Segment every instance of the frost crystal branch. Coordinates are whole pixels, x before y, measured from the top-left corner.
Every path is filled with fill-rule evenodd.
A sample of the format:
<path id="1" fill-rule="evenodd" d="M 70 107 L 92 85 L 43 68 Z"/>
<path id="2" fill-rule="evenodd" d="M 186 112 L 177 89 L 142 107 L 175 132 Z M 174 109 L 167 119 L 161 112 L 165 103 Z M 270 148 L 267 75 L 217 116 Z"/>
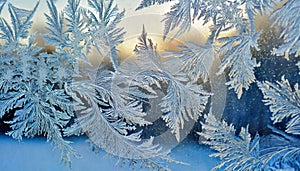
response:
<path id="1" fill-rule="evenodd" d="M 136 7 L 136 11 L 137 10 L 151 6 L 157 4 L 163 4 L 167 2 L 171 1 L 173 0 L 142 0 L 142 1 L 137 9 Z"/>
<path id="2" fill-rule="evenodd" d="M 258 83 L 258 85 L 262 92 L 264 96 L 265 100 L 264 99 L 265 105 L 269 106 L 270 110 L 273 114 L 271 119 L 272 119 L 274 124 L 276 123 L 283 122 L 284 119 L 289 119 L 289 121 L 286 126 L 286 132 L 291 134 L 298 135 L 300 134 L 300 91 L 297 83 L 293 88 L 290 85 L 289 81 L 283 77 L 282 78 L 281 82 L 277 81 L 277 85 L 269 82 L 267 81 L 262 83 Z"/>
<path id="3" fill-rule="evenodd" d="M 210 45 L 200 45 L 193 42 L 188 42 L 183 46 L 179 46 L 180 51 L 178 52 L 174 51 L 170 51 L 166 53 L 163 57 L 166 58 L 170 58 L 168 62 L 165 64 L 170 68 L 175 67 L 176 69 L 178 65 L 178 71 L 175 72 L 187 73 L 191 83 L 196 83 L 200 80 L 202 80 L 205 84 L 209 79 L 209 72 L 215 57 L 215 52 L 214 48 Z"/>
<path id="4" fill-rule="evenodd" d="M 204 111 L 208 98 L 211 94 L 203 90 L 201 85 L 194 84 L 188 81 L 189 80 L 186 74 L 182 72 L 178 72 L 172 73 L 168 70 L 169 63 L 168 65 L 168 60 L 162 63 L 160 57 L 160 56 L 156 50 L 156 46 L 154 46 L 152 40 L 147 38 L 147 34 L 143 27 L 143 31 L 139 39 L 140 43 L 136 46 L 135 51 L 138 57 L 142 62 L 140 68 L 151 68 L 150 72 L 140 72 L 148 74 L 143 77 L 149 77 L 148 82 L 151 87 L 152 82 L 155 82 L 157 87 L 161 88 L 163 83 L 167 84 L 166 95 L 162 98 L 162 102 L 160 103 L 161 111 L 164 113 L 162 117 L 167 124 L 167 126 L 171 128 L 173 133 L 175 133 L 176 138 L 179 142 L 180 138 L 180 130 L 184 128 L 184 122 L 190 119 L 197 121 L 200 114 Z M 155 92 L 152 88 L 149 92 Z"/>
<path id="5" fill-rule="evenodd" d="M 248 171 L 255 170 L 261 170 L 262 164 L 259 158 L 259 141 L 260 139 L 258 135 L 251 140 L 251 136 L 248 132 L 248 128 L 242 128 L 238 137 L 235 134 L 235 129 L 233 125 L 228 125 L 225 121 L 221 122 L 216 119 L 210 112 L 206 117 L 206 123 L 202 123 L 203 131 L 198 134 L 206 139 L 202 143 L 209 145 L 212 148 L 218 152 L 212 154 L 211 156 L 216 157 L 220 157 L 221 163 L 213 168 L 212 170 L 235 170 L 239 171 L 250 170 Z"/>
<path id="6" fill-rule="evenodd" d="M 230 79 L 226 84 L 230 86 L 229 88 L 234 90 L 237 94 L 239 99 L 241 98 L 244 87 L 247 91 L 249 88 L 251 83 L 255 82 L 256 79 L 254 73 L 254 68 L 259 66 L 255 59 L 252 59 L 251 48 L 256 48 L 258 51 L 258 45 L 256 41 L 261 33 L 257 33 L 252 36 L 246 34 L 246 35 L 235 36 L 226 38 L 220 38 L 219 41 L 226 43 L 221 47 L 220 52 L 227 55 L 225 57 L 222 61 L 220 70 L 218 74 L 223 73 L 226 68 L 230 68 L 228 75 Z M 240 44 L 235 45 L 238 41 Z"/>
<path id="7" fill-rule="evenodd" d="M 300 52 L 300 37 L 299 33 L 300 25 L 300 6 L 299 1 L 295 0 L 289 0 L 280 8 L 272 14 L 272 18 L 275 19 L 273 25 L 279 25 L 283 27 L 283 30 L 280 37 L 283 38 L 284 42 L 279 48 L 274 50 L 273 53 L 280 56 L 284 56 L 288 59 L 290 54 L 291 55 L 299 56 Z"/>

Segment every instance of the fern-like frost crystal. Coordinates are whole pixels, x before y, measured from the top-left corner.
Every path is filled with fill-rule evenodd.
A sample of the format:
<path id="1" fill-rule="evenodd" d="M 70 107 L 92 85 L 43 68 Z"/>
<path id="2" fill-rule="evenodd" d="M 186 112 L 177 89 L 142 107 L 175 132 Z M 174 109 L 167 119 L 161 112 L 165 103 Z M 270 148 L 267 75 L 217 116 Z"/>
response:
<path id="1" fill-rule="evenodd" d="M 2 40 L 6 40 L 4 44 L 1 48 L 1 85 L 0 83 L 1 93 L 0 99 L 1 111 L 0 116 L 13 112 L 14 118 L 10 121 L 5 122 L 10 125 L 12 130 L 6 133 L 14 138 L 21 140 L 23 136 L 28 137 L 32 137 L 41 135 L 45 135 L 48 140 L 52 140 L 56 146 L 62 150 L 61 158 L 63 162 L 70 163 L 70 157 L 75 154 L 70 145 L 70 142 L 63 139 L 62 130 L 67 124 L 73 115 L 72 110 L 72 104 L 69 97 L 64 89 L 65 85 L 65 80 L 59 78 L 58 68 L 60 64 L 59 55 L 53 54 L 40 53 L 40 48 L 37 48 L 34 42 L 35 35 L 29 37 L 28 34 L 32 23 L 31 19 L 37 8 L 38 4 L 31 10 L 20 9 L 10 4 L 8 6 L 11 19 L 13 25 L 9 25 L 5 19 L 1 18 L 1 22 L 0 27 Z M 28 39 L 27 43 L 22 43 L 24 39 Z"/>
<path id="2" fill-rule="evenodd" d="M 192 42 L 188 42 L 183 46 L 179 46 L 180 51 L 170 51 L 163 56 L 166 58 L 170 58 L 168 62 L 165 64 L 169 68 L 176 68 L 178 73 L 186 73 L 190 80 L 190 82 L 195 83 L 201 80 L 205 83 L 209 80 L 209 73 L 212 65 L 215 58 L 215 51 L 212 45 L 200 45 Z"/>
<path id="3" fill-rule="evenodd" d="M 235 36 L 228 38 L 219 38 L 220 41 L 225 43 L 220 50 L 221 54 L 225 54 L 225 58 L 222 60 L 221 67 L 219 73 L 223 73 L 226 68 L 230 68 L 228 75 L 230 79 L 226 84 L 230 86 L 229 88 L 234 90 L 238 96 L 238 98 L 241 98 L 244 89 L 248 90 L 251 83 L 255 82 L 256 79 L 254 73 L 254 68 L 259 66 L 255 59 L 252 59 L 251 48 L 255 48 L 258 50 L 257 40 L 260 34 L 260 32 L 252 36 L 248 35 Z M 238 45 L 234 45 L 237 43 L 238 41 Z"/>
<path id="4" fill-rule="evenodd" d="M 161 5 L 159 4 L 163 4 L 167 2 L 171 1 L 173 0 L 142 0 L 142 1 L 139 6 L 139 7 L 136 8 L 136 10 L 139 10 L 153 5 L 157 4 Z"/>
<path id="5" fill-rule="evenodd" d="M 70 87 L 72 91 L 73 97 L 80 104 L 76 107 L 77 115 L 77 119 L 75 120 L 75 124 L 65 130 L 65 135 L 80 134 L 82 131 L 87 134 L 94 144 L 102 148 L 112 154 L 123 158 L 134 159 L 145 159 L 159 157 L 166 157 L 167 153 L 163 153 L 161 147 L 158 145 L 153 145 L 153 137 L 143 143 L 140 137 L 142 132 L 128 134 L 135 129 L 134 125 L 127 124 L 125 121 L 116 111 L 116 104 L 112 96 L 110 91 L 104 88 L 85 81 L 79 81 L 81 82 L 76 82 Z M 102 109 L 99 105 L 103 107 Z"/>
<path id="6" fill-rule="evenodd" d="M 283 27 L 283 30 L 280 37 L 283 38 L 284 42 L 283 44 L 273 51 L 273 53 L 277 55 L 284 56 L 288 59 L 290 54 L 291 55 L 299 56 L 300 52 L 300 38 L 299 34 L 300 24 L 300 5 L 299 1 L 295 0 L 289 0 L 284 4 L 282 8 L 279 9 L 272 14 L 272 18 L 276 19 L 275 20 L 273 24 L 274 25 L 279 25 Z"/>
<path id="7" fill-rule="evenodd" d="M 220 157 L 221 163 L 213 168 L 212 170 L 234 170 L 241 171 L 248 170 L 250 171 L 255 170 L 259 170 L 262 168 L 262 164 L 259 158 L 259 135 L 255 136 L 251 141 L 251 136 L 248 132 L 248 128 L 242 128 L 238 136 L 235 135 L 235 129 L 233 125 L 229 125 L 224 121 L 222 122 L 217 120 L 213 115 L 209 113 L 206 117 L 205 123 L 202 124 L 203 131 L 199 135 L 205 139 L 202 143 L 209 145 L 213 149 L 217 151 L 210 156 L 216 157 Z"/>
<path id="8" fill-rule="evenodd" d="M 265 101 L 264 99 L 265 104 L 269 106 L 270 110 L 273 114 L 271 118 L 272 119 L 274 123 L 278 123 L 283 122 L 284 119 L 290 119 L 286 126 L 286 132 L 289 133 L 293 134 L 298 135 L 300 134 L 300 91 L 297 83 L 294 87 L 291 87 L 290 82 L 283 77 L 282 76 L 282 80 L 276 84 L 271 83 L 267 81 L 266 82 L 258 83 L 258 85 L 264 95 Z"/>
<path id="9" fill-rule="evenodd" d="M 153 83 L 156 78 L 155 85 L 159 87 L 159 88 L 163 87 L 163 84 L 167 84 L 165 96 L 162 98 L 162 102 L 160 104 L 161 110 L 163 113 L 162 117 L 167 124 L 167 126 L 171 128 L 173 133 L 175 133 L 176 138 L 179 142 L 180 138 L 180 130 L 184 128 L 184 123 L 190 119 L 196 121 L 200 115 L 204 110 L 209 97 L 211 94 L 206 92 L 201 86 L 189 81 L 188 75 L 182 72 L 174 72 L 170 71 L 169 61 L 161 62 L 160 56 L 156 50 L 156 46 L 154 46 L 152 40 L 147 38 L 147 34 L 143 28 L 143 32 L 139 38 L 140 42 L 136 47 L 135 51 L 138 57 L 142 62 L 140 68 L 147 68 L 151 69 L 150 71 L 141 73 L 147 73 L 146 77 L 150 77 L 152 79 L 148 79 L 148 85 L 154 84 Z M 150 93 L 155 90 L 150 89 Z M 145 88 L 142 85 L 141 88 Z M 206 74 L 204 70 L 204 75 Z"/>

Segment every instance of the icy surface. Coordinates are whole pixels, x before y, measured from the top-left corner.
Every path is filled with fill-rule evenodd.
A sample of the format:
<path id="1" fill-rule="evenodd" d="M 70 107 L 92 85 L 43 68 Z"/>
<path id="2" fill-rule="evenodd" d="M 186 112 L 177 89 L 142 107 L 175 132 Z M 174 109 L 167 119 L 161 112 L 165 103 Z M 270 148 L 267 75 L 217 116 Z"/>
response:
<path id="1" fill-rule="evenodd" d="M 49 143 L 45 143 L 45 138 L 24 139 L 21 143 L 9 137 L 0 134 L 0 170 L 13 171 L 18 171 L 21 167 L 23 171 L 35 171 L 39 170 L 48 171 L 58 170 L 62 171 L 66 171 L 70 170 L 75 171 L 103 170 L 110 171 L 127 171 L 133 169 L 126 166 L 122 167 L 116 164 L 117 160 L 103 151 L 101 151 L 97 154 L 91 151 L 85 137 L 75 137 L 71 138 L 74 143 L 73 144 L 74 149 L 82 156 L 78 159 L 72 159 L 72 167 L 71 169 L 64 165 L 59 163 L 59 157 L 60 155 L 59 150 L 55 150 Z M 169 168 L 174 171 L 206 171 L 211 169 L 219 161 L 214 158 L 209 158 L 209 154 L 213 152 L 208 147 L 200 145 L 196 142 L 185 140 L 171 151 L 171 155 L 174 159 L 190 164 L 188 165 L 168 164 Z"/>

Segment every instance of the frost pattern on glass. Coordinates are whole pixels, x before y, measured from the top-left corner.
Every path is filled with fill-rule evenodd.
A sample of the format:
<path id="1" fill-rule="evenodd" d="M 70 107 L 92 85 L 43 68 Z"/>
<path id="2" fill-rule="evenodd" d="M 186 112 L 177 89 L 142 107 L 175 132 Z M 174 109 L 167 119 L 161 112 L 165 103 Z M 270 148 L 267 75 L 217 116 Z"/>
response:
<path id="1" fill-rule="evenodd" d="M 248 90 L 251 84 L 256 82 L 264 97 L 263 101 L 272 114 L 270 129 L 271 133 L 267 136 L 250 135 L 248 126 L 237 133 L 233 125 L 217 119 L 210 113 L 205 116 L 205 122 L 201 122 L 203 131 L 199 133 L 202 143 L 208 145 L 216 151 L 212 156 L 221 158 L 221 163 L 212 170 L 224 169 L 229 170 L 274 170 L 278 169 L 293 170 L 300 170 L 300 92 L 297 82 L 293 87 L 285 77 L 275 83 L 267 81 L 257 82 L 254 71 L 260 64 L 252 57 L 252 53 L 259 50 L 258 40 L 262 34 L 255 26 L 256 14 L 271 13 L 275 0 L 225 0 L 221 1 L 211 0 L 178 0 L 164 16 L 165 29 L 163 35 L 164 40 L 171 32 L 175 32 L 173 39 L 190 30 L 192 23 L 196 20 L 203 20 L 205 25 L 210 24 L 211 33 L 205 45 L 189 42 L 177 47 L 177 51 L 159 52 L 156 44 L 148 36 L 144 27 L 133 52 L 138 60 L 133 63 L 127 61 L 120 67 L 117 47 L 124 41 L 125 29 L 117 27 L 126 12 L 120 10 L 113 0 L 88 0 L 88 7 L 81 7 L 81 0 L 68 0 L 65 9 L 59 12 L 53 0 L 47 0 L 47 6 L 49 11 L 45 14 L 48 34 L 43 35 L 48 44 L 56 48 L 49 54 L 35 44 L 36 34 L 28 35 L 32 24 L 32 18 L 38 7 L 38 3 L 30 10 L 20 8 L 7 3 L 10 20 L 0 17 L 0 34 L 1 40 L 0 51 L 0 119 L 7 115 L 12 115 L 12 119 L 4 122 L 12 129 L 5 133 L 20 141 L 24 137 L 44 136 L 61 150 L 61 160 L 70 165 L 72 156 L 78 156 L 64 137 L 86 134 L 95 146 L 131 163 L 145 162 L 147 168 L 168 169 L 161 161 L 173 161 L 169 156 L 170 151 L 155 143 L 155 138 L 151 136 L 147 139 L 142 139 L 143 127 L 153 124 L 145 119 L 148 114 L 143 107 L 149 99 L 159 100 L 159 108 L 161 112 L 161 118 L 174 135 L 175 139 L 179 142 L 184 138 L 181 134 L 188 120 L 198 121 L 213 94 L 204 88 L 209 79 L 209 71 L 215 58 L 222 58 L 218 74 L 227 73 L 229 80 L 226 84 L 241 98 L 244 90 Z M 281 26 L 283 31 L 280 37 L 283 43 L 271 53 L 288 58 L 299 56 L 299 4 L 297 0 L 289 0 L 280 8 L 271 14 L 274 26 Z M 101 62 L 106 57 L 110 58 L 111 70 L 102 65 L 96 69 L 92 67 L 89 56 L 93 50 Z M 166 3 L 172 0 L 142 0 L 137 10 L 152 6 Z M 6 0 L 1 0 L 0 5 L 0 13 L 6 4 Z M 158 99 L 158 91 L 162 92 L 163 97 Z M 225 35 L 226 31 L 232 31 L 233 35 Z M 88 67 L 80 67 L 83 62 Z M 275 142 L 273 147 L 267 143 Z M 296 64 L 300 69 L 300 61 Z"/>

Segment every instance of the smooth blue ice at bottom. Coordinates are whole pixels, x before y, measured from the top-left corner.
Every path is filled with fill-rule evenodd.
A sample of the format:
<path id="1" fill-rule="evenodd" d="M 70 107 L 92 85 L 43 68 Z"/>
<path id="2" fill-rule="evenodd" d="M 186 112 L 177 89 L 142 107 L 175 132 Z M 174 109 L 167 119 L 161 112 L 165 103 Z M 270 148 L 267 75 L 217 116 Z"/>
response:
<path id="1" fill-rule="evenodd" d="M 130 171 L 133 169 L 126 166 L 121 167 L 116 164 L 117 159 L 112 157 L 111 155 L 107 155 L 104 151 L 100 150 L 97 154 L 91 150 L 89 144 L 85 141 L 86 137 L 76 137 L 69 139 L 74 142 L 72 145 L 81 158 L 72 158 L 72 168 L 60 163 L 60 153 L 59 149 L 54 149 L 51 143 L 46 142 L 45 138 L 41 138 L 25 139 L 20 142 L 4 135 L 0 135 L 0 171 L 77 171 Z M 217 164 L 218 160 L 214 158 L 210 158 L 209 156 L 213 151 L 206 146 L 203 146 L 194 141 L 185 140 L 170 152 L 172 158 L 178 161 L 189 163 L 189 165 L 182 165 L 171 163 L 167 164 L 169 168 L 174 171 L 207 171 Z"/>

